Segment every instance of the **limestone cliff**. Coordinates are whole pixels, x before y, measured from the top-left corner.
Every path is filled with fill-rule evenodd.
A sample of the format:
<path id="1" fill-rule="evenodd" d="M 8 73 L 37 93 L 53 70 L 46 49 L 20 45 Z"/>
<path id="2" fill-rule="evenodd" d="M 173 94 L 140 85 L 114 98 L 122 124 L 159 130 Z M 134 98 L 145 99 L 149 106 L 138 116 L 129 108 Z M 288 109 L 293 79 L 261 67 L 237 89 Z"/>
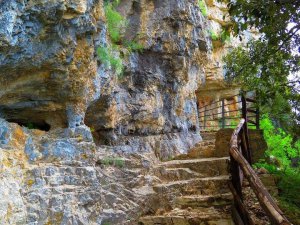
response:
<path id="1" fill-rule="evenodd" d="M 108 32 L 103 0 L 0 0 L 0 117 L 0 202 L 0 224 L 106 224 L 107 220 L 115 224 L 135 224 L 135 219 L 148 210 L 155 196 L 145 187 L 155 181 L 155 177 L 147 176 L 147 170 L 159 159 L 166 159 L 180 153 L 185 152 L 201 140 L 197 109 L 197 98 L 201 100 L 200 92 L 210 81 L 211 74 L 215 73 L 210 70 L 220 58 L 215 59 L 211 41 L 207 31 L 210 25 L 209 18 L 203 16 L 196 0 L 122 0 L 116 9 L 126 20 L 128 24 L 125 28 L 124 35 L 135 39 L 143 45 L 143 51 L 126 53 L 120 46 L 124 70 L 123 77 L 118 77 L 113 69 L 104 65 L 97 55 L 97 48 L 113 45 Z M 126 173 L 118 168 L 106 168 L 105 164 L 126 166 Z"/>

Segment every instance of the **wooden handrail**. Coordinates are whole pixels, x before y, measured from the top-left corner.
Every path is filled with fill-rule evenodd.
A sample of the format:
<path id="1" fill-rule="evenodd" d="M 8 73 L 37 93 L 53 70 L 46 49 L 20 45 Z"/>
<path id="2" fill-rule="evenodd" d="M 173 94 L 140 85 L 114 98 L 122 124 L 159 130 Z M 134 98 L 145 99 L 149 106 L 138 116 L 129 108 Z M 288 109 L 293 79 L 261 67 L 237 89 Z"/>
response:
<path id="1" fill-rule="evenodd" d="M 272 223 L 278 225 L 289 225 L 291 224 L 283 214 L 283 213 L 277 205 L 255 172 L 248 161 L 249 159 L 247 153 L 245 156 L 244 152 L 246 152 L 250 149 L 246 149 L 246 151 L 239 151 L 244 146 L 242 146 L 245 139 L 242 137 L 240 142 L 238 138 L 242 135 L 247 135 L 247 133 L 242 131 L 245 129 L 245 124 L 247 123 L 245 119 L 241 119 L 239 124 L 234 131 L 231 137 L 230 144 L 230 150 L 229 150 L 231 162 L 231 170 L 232 180 L 231 189 L 234 195 L 235 205 L 240 216 L 245 224 L 254 224 L 249 218 L 245 209 L 241 203 L 243 202 L 242 189 L 242 181 L 241 170 L 243 176 L 246 177 L 249 182 L 251 188 L 254 192 L 256 196 L 259 201 L 260 205 L 267 215 Z"/>

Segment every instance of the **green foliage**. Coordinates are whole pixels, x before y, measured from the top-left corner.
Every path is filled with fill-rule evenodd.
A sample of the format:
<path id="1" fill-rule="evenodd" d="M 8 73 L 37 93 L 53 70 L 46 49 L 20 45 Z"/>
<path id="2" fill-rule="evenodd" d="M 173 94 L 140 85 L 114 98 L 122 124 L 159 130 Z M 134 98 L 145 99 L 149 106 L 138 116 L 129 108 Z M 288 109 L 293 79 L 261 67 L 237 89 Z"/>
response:
<path id="1" fill-rule="evenodd" d="M 211 30 L 209 30 L 210 38 L 211 36 L 212 41 L 221 41 L 223 44 L 229 41 L 230 41 L 230 34 L 231 33 L 227 32 L 224 28 L 221 33 L 217 34 L 215 31 Z"/>
<path id="2" fill-rule="evenodd" d="M 285 130 L 300 138 L 300 99 L 299 92 L 300 85 L 299 66 L 300 50 L 299 46 L 300 42 L 300 2 L 290 0 L 284 1 L 248 0 L 219 0 L 227 4 L 231 18 L 231 22 L 226 26 L 226 30 L 231 32 L 233 36 L 239 36 L 241 40 L 244 34 L 251 28 L 255 28 L 261 35 L 258 39 L 249 43 L 244 48 L 240 47 L 236 48 L 224 58 L 226 73 L 226 78 L 229 83 L 234 82 L 241 84 L 244 90 L 255 90 L 257 95 L 261 101 L 261 106 L 265 109 L 273 109 L 263 112 L 267 113 L 281 125 Z M 294 75 L 294 79 L 288 79 L 292 72 Z M 290 111 L 293 107 L 294 111 Z M 281 107 L 282 102 L 284 107 Z"/>
<path id="3" fill-rule="evenodd" d="M 225 78 L 228 83 L 238 83 L 244 91 L 255 91 L 258 99 L 260 100 L 260 107 L 263 113 L 269 114 L 271 118 L 276 120 L 281 126 L 286 131 L 293 133 L 294 136 L 300 137 L 299 121 L 299 114 L 293 112 L 300 112 L 300 104 L 299 106 L 300 96 L 296 86 L 287 79 L 290 73 L 290 66 L 288 63 L 290 59 L 290 55 L 281 51 L 273 52 L 264 42 L 258 41 L 250 41 L 246 47 L 237 47 L 224 57 L 225 67 Z M 267 52 L 273 57 L 267 57 L 261 52 Z M 292 112 L 292 108 L 299 109 Z"/>
<path id="4" fill-rule="evenodd" d="M 115 166 L 119 168 L 123 168 L 125 166 L 125 162 L 123 158 L 111 157 L 106 157 L 102 159 L 101 162 L 103 165 L 108 166 Z"/>
<path id="5" fill-rule="evenodd" d="M 135 41 L 125 41 L 125 46 L 129 52 L 129 53 L 136 52 L 142 52 L 144 48 L 143 45 L 140 44 Z"/>
<path id="6" fill-rule="evenodd" d="M 216 41 L 220 39 L 219 35 L 217 35 L 217 33 L 215 31 L 211 30 L 209 31 L 211 39 L 214 41 Z"/>
<path id="7" fill-rule="evenodd" d="M 295 210 L 295 207 L 300 207 L 300 165 L 292 165 L 292 159 L 299 158 L 300 156 L 300 140 L 293 142 L 292 137 L 279 128 L 276 128 L 271 121 L 268 116 L 264 116 L 261 122 L 261 127 L 264 132 L 264 137 L 268 145 L 268 149 L 266 152 L 266 158 L 260 160 L 260 162 L 255 164 L 256 167 L 262 167 L 266 168 L 269 172 L 278 176 L 279 180 L 277 184 L 279 191 L 279 198 L 280 202 L 286 210 L 293 210 L 294 214 L 299 215 L 300 210 Z M 294 215 L 290 215 L 292 219 Z"/>
<path id="8" fill-rule="evenodd" d="M 227 29 L 223 29 L 221 33 L 220 38 L 223 43 L 231 41 L 230 40 L 230 33 Z"/>
<path id="9" fill-rule="evenodd" d="M 291 159 L 300 156 L 300 149 L 298 145 L 294 145 L 292 137 L 284 132 L 283 130 L 279 128 L 275 128 L 270 119 L 266 116 L 265 115 L 261 121 L 261 129 L 263 129 L 264 133 L 264 137 L 268 145 L 267 155 L 272 159 L 276 159 L 278 162 L 277 168 L 280 170 L 284 171 L 288 169 L 291 169 Z"/>
<path id="10" fill-rule="evenodd" d="M 126 21 L 123 16 L 116 11 L 114 7 L 117 3 L 114 4 L 114 5 L 111 3 L 107 3 L 104 8 L 105 10 L 105 15 L 106 15 L 108 31 L 112 41 L 115 43 L 117 43 L 121 41 L 122 34 L 121 36 L 122 29 L 123 30 L 124 30 L 126 26 Z"/>
<path id="11" fill-rule="evenodd" d="M 143 46 L 134 40 L 129 40 L 125 39 L 124 34 L 126 28 L 128 23 L 126 19 L 115 9 L 120 4 L 120 0 L 116 0 L 112 1 L 106 0 L 104 8 L 107 22 L 108 33 L 111 39 L 112 43 L 112 47 L 98 47 L 97 54 L 100 60 L 107 68 L 111 67 L 115 72 L 119 78 L 122 77 L 124 69 L 123 62 L 122 58 L 127 55 L 123 52 L 131 53 L 137 51 L 142 53 Z M 122 51 L 123 54 L 121 54 L 121 49 L 126 51 Z"/>
<path id="12" fill-rule="evenodd" d="M 234 35 L 241 35 L 242 32 L 254 27 L 256 29 L 262 34 L 265 34 L 260 38 L 266 40 L 266 44 L 270 46 L 275 46 L 284 45 L 281 47 L 289 51 L 292 50 L 293 46 L 298 44 L 300 33 L 298 32 L 300 29 L 299 23 L 300 19 L 299 9 L 300 11 L 300 2 L 292 0 L 278 0 L 274 1 L 260 0 L 218 0 L 227 4 L 231 18 L 230 28 Z M 299 52 L 299 49 L 295 50 Z"/>
<path id="13" fill-rule="evenodd" d="M 118 56 L 116 56 L 117 51 L 112 48 L 108 47 L 98 47 L 97 50 L 97 54 L 99 58 L 99 59 L 106 67 L 107 68 L 111 67 L 116 73 L 118 77 L 122 76 L 124 68 L 122 61 L 122 59 Z M 115 55 L 114 53 L 115 51 Z"/>
<path id="14" fill-rule="evenodd" d="M 207 16 L 208 15 L 207 8 L 205 1 L 206 0 L 198 0 L 198 5 L 203 15 L 203 16 Z"/>
<path id="15" fill-rule="evenodd" d="M 279 203 L 279 207 L 284 211 L 285 215 L 289 218 L 290 222 L 296 225 L 296 224 L 300 224 L 300 207 L 294 204 L 289 201 L 286 201 L 285 198 L 278 197 Z M 297 196 L 299 195 L 294 195 Z"/>

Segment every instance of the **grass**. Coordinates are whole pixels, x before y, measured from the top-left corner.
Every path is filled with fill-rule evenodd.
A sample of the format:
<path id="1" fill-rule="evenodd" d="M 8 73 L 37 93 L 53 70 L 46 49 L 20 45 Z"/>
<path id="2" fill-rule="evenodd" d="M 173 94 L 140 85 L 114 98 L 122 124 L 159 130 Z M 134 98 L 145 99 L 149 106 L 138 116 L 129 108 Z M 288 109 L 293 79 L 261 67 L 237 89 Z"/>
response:
<path id="1" fill-rule="evenodd" d="M 283 198 L 280 197 L 278 198 L 279 202 L 279 207 L 282 209 L 286 216 L 290 221 L 292 223 L 296 225 L 298 224 L 299 225 L 300 223 L 300 208 L 292 203 Z"/>
<path id="2" fill-rule="evenodd" d="M 144 48 L 145 47 L 141 44 L 135 41 L 126 41 L 126 39 L 124 44 L 129 52 L 129 53 L 136 52 L 142 52 Z"/>
<path id="3" fill-rule="evenodd" d="M 123 168 L 125 165 L 125 160 L 123 158 L 113 157 L 105 157 L 101 160 L 101 164 L 102 164 L 106 166 L 114 166 L 119 168 Z"/>

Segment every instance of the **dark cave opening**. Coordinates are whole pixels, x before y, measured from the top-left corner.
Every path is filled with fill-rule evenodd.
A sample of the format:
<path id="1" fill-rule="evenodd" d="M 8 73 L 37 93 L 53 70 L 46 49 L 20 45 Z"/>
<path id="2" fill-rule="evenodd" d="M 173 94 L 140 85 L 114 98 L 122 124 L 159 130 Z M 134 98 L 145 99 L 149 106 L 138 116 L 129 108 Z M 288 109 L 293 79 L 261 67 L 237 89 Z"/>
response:
<path id="1" fill-rule="evenodd" d="M 6 121 L 14 123 L 16 123 L 21 126 L 24 127 L 28 128 L 29 129 L 36 129 L 44 131 L 49 131 L 51 128 L 51 126 L 47 123 L 44 121 L 37 121 L 39 122 L 33 121 L 35 122 L 29 121 L 22 121 L 14 119 L 10 119 Z"/>

